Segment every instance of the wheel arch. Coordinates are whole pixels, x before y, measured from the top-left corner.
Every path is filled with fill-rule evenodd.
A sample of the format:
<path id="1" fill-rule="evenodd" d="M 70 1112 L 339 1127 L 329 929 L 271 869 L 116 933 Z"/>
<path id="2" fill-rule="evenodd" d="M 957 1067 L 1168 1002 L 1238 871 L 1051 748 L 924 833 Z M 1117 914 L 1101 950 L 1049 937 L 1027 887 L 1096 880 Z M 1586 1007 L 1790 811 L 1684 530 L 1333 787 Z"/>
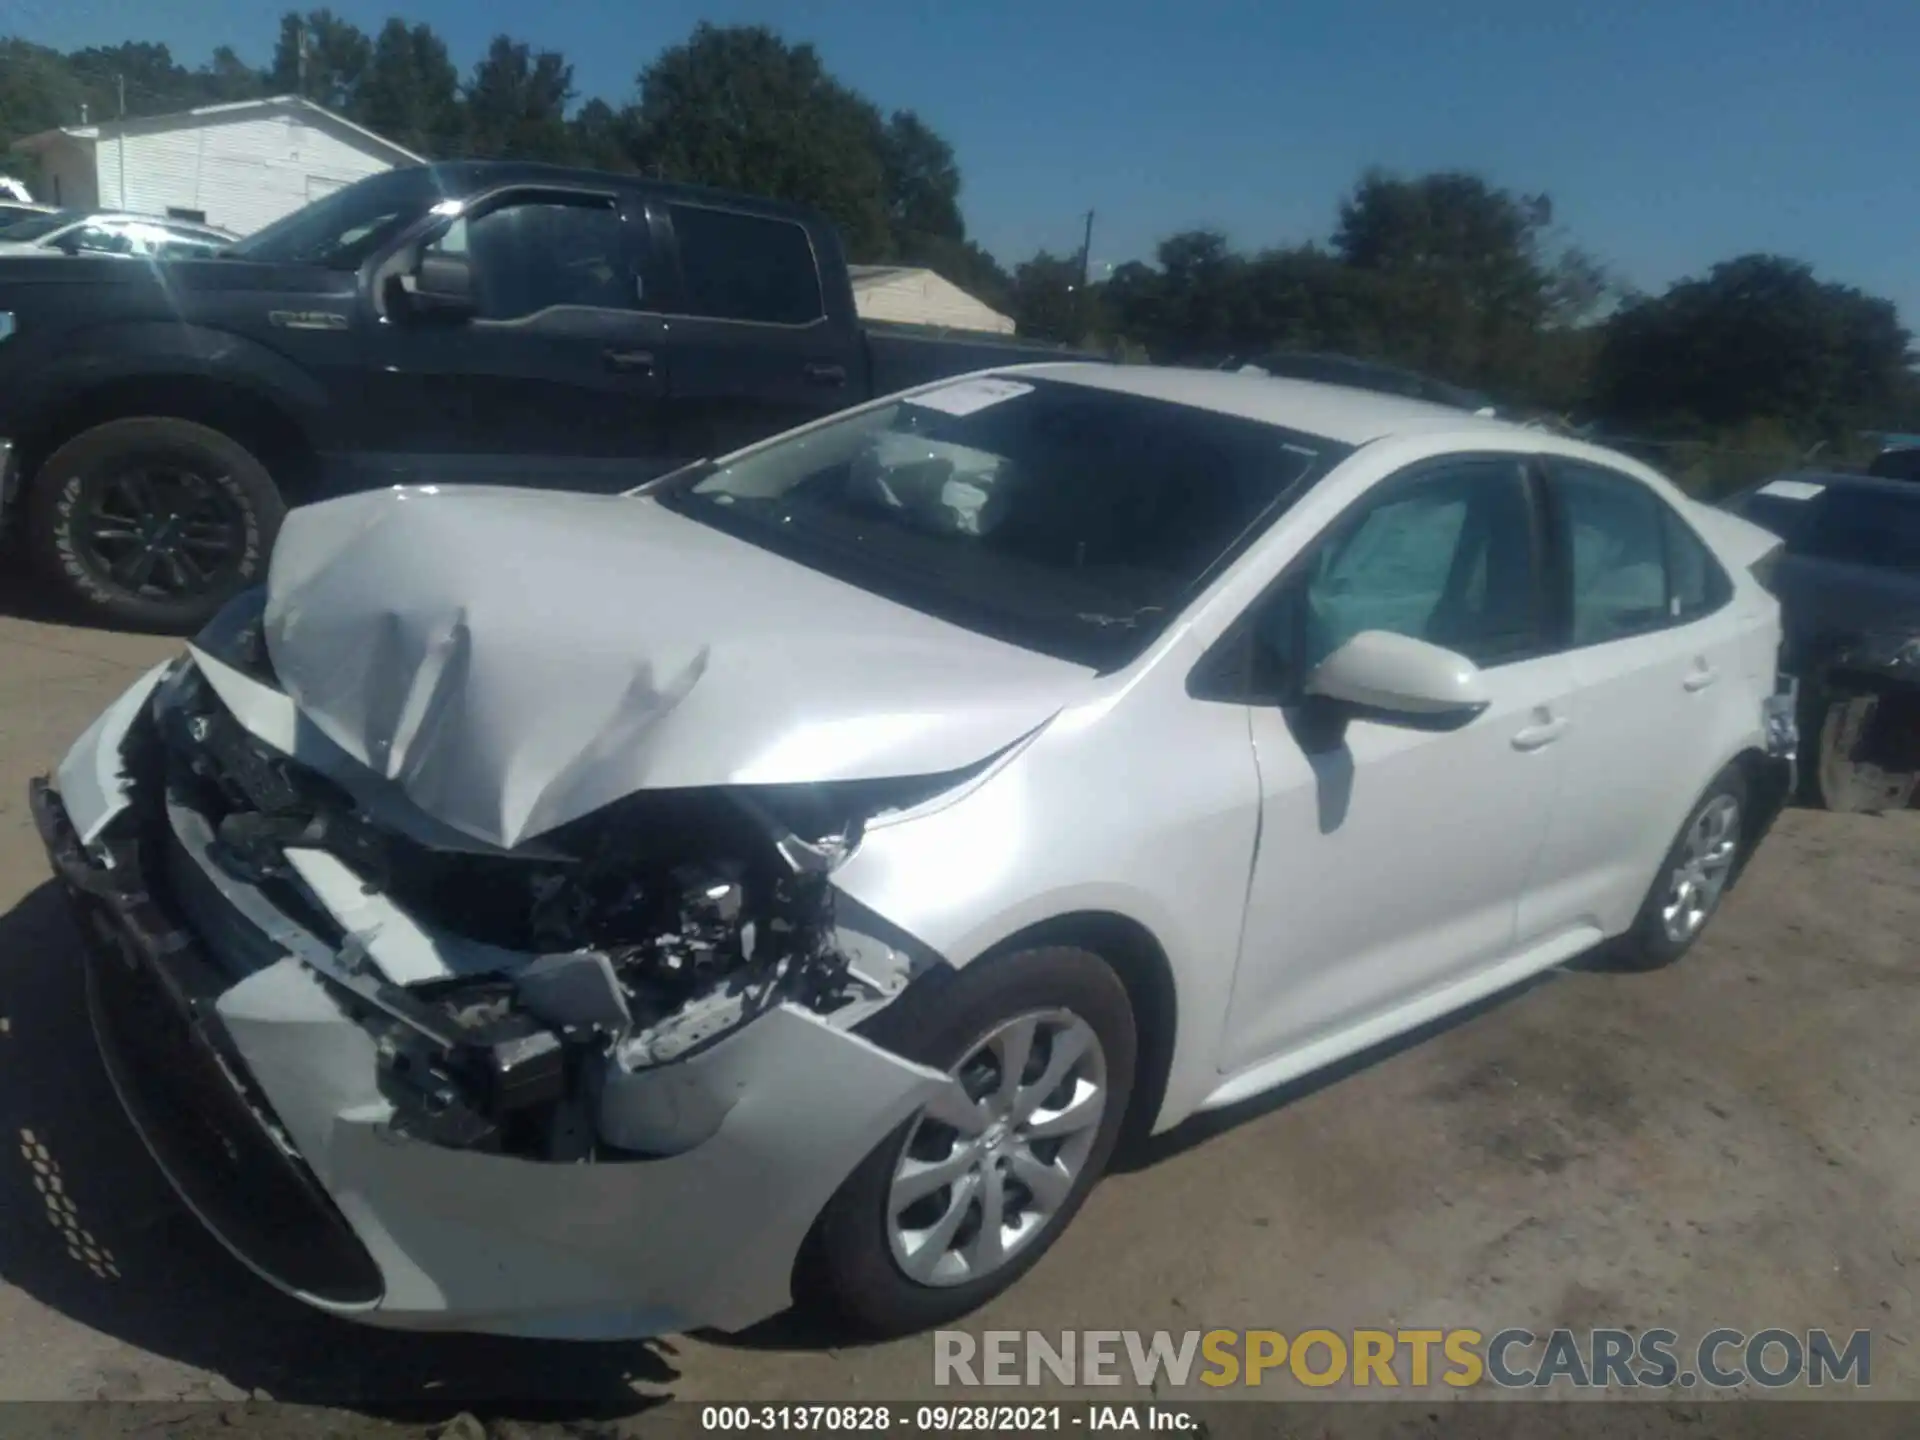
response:
<path id="1" fill-rule="evenodd" d="M 46 461 L 72 439 L 100 425 L 117 420 L 141 418 L 184 420 L 224 433 L 256 456 L 290 505 L 314 493 L 319 476 L 318 451 L 309 432 L 288 406 L 250 386 L 210 374 L 121 374 L 68 393 L 16 440 L 23 483 L 19 488 L 16 503 L 35 482 Z"/>
<path id="2" fill-rule="evenodd" d="M 1136 1071 L 1120 1142 L 1123 1147 L 1144 1140 L 1153 1130 L 1161 1112 L 1172 1069 L 1178 1025 L 1178 997 L 1171 960 L 1155 934 L 1138 919 L 1113 911 L 1088 909 L 1070 912 L 1033 923 L 996 942 L 971 963 L 1005 954 L 1051 946 L 1074 947 L 1097 955 L 1112 967 L 1125 989 L 1134 1020 L 1136 1040 Z"/>

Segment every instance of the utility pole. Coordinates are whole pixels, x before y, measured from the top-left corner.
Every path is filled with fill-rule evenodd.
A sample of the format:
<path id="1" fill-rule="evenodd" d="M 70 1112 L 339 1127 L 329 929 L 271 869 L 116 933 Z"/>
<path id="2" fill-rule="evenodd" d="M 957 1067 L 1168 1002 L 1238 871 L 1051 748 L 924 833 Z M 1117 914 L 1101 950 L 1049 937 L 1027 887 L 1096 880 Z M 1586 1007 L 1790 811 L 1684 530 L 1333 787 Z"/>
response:
<path id="1" fill-rule="evenodd" d="M 1080 268 L 1080 286 L 1084 290 L 1089 282 L 1091 238 L 1095 213 L 1091 208 L 1085 215 L 1085 225 Z"/>
<path id="2" fill-rule="evenodd" d="M 296 54 L 296 93 L 302 97 L 306 96 L 306 70 L 307 54 L 304 21 L 296 18 L 294 35 Z"/>
<path id="3" fill-rule="evenodd" d="M 124 75 L 115 75 L 118 99 L 118 118 L 124 121 L 126 117 L 126 104 Z"/>

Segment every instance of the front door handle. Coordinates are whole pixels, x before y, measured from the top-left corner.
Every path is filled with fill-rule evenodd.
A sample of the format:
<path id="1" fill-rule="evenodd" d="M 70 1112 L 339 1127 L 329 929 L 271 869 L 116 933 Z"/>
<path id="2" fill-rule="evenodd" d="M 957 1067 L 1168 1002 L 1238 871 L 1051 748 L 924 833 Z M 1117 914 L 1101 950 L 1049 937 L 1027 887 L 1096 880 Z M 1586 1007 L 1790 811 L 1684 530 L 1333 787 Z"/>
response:
<path id="1" fill-rule="evenodd" d="M 1552 743 L 1564 733 L 1568 726 L 1566 717 L 1556 717 L 1529 726 L 1515 733 L 1511 740 L 1514 748 L 1523 751 L 1533 751 Z"/>
<path id="2" fill-rule="evenodd" d="M 817 362 L 809 362 L 803 366 L 803 376 L 809 383 L 823 386 L 836 387 L 845 384 L 847 377 L 847 371 L 844 365 L 832 362 Z"/>
<path id="3" fill-rule="evenodd" d="M 608 369 L 618 372 L 652 376 L 656 370 L 656 356 L 649 351 L 609 348 L 603 352 L 603 362 Z"/>
<path id="4" fill-rule="evenodd" d="M 1718 671 L 1703 661 L 1683 680 L 1683 687 L 1689 692 L 1697 692 L 1711 685 L 1717 680 Z"/>

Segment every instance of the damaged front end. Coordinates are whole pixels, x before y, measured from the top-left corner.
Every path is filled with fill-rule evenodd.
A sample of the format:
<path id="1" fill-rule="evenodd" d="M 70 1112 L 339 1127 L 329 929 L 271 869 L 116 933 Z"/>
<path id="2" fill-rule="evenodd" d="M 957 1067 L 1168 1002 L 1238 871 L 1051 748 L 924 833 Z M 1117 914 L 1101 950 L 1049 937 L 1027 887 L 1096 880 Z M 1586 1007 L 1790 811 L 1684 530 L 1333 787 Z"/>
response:
<path id="1" fill-rule="evenodd" d="M 208 679 L 277 691 L 257 620 L 243 614 L 213 629 L 155 685 L 146 721 L 129 726 L 122 762 L 139 824 L 172 832 L 159 841 L 194 851 L 228 894 L 260 898 L 303 939 L 301 958 L 334 988 L 353 1019 L 373 1036 L 392 1131 L 433 1145 L 555 1162 L 680 1153 L 710 1136 L 735 1097 L 691 1090 L 665 1068 L 702 1053 L 780 1005 L 850 1028 L 895 997 L 928 958 L 855 928 L 840 917 L 830 873 L 857 844 L 867 817 L 935 794 L 955 779 L 642 791 L 508 851 L 468 841 L 436 845 L 373 818 L 339 777 L 362 781 L 316 737 L 301 735 L 289 754 L 251 732 Z"/>
<path id="2" fill-rule="evenodd" d="M 1895 632 L 1866 635 L 1835 649 L 1818 668 L 1809 691 L 1812 713 L 1801 728 L 1810 742 L 1818 746 L 1813 767 L 1822 800 L 1829 809 L 1845 812 L 1870 812 L 1905 809 L 1920 804 L 1920 633 Z"/>

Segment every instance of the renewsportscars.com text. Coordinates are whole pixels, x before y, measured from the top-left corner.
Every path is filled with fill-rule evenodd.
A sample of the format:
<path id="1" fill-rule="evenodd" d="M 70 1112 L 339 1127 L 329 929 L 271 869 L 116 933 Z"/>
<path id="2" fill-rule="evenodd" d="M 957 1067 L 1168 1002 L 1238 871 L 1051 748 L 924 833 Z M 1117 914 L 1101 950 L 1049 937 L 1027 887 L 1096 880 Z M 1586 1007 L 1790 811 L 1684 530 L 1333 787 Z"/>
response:
<path id="1" fill-rule="evenodd" d="M 936 1386 L 1103 1385 L 1246 1387 L 1289 1385 L 1322 1388 L 1344 1384 L 1359 1389 L 1421 1388 L 1436 1383 L 1458 1388 L 1489 1385 L 1510 1389 L 1641 1389 L 1870 1385 L 1872 1335 L 1861 1329 L 1839 1336 L 1822 1329 L 1711 1330 L 1689 1345 L 1670 1328 L 1532 1331 L 1514 1326 L 1487 1334 L 1475 1329 L 1310 1329 L 1289 1334 L 1275 1330 L 1133 1331 L 1128 1330 L 935 1332 L 932 1376 Z"/>

